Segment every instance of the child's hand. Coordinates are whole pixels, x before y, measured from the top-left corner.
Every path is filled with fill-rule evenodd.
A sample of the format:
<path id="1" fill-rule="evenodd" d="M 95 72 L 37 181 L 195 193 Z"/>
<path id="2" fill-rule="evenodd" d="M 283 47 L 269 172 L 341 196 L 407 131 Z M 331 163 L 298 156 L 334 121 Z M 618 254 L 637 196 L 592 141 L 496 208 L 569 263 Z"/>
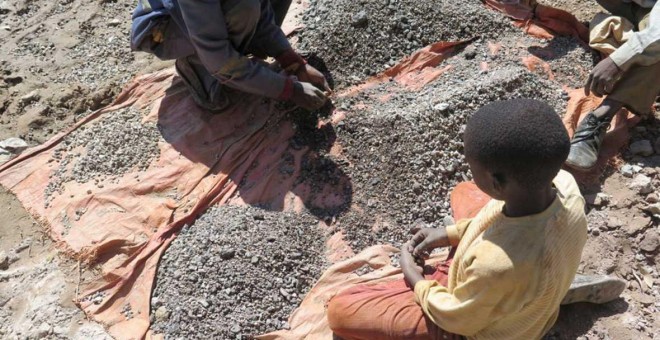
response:
<path id="1" fill-rule="evenodd" d="M 415 259 L 411 253 L 412 247 L 411 243 L 406 243 L 402 248 L 400 256 L 400 265 L 403 272 L 405 278 L 410 285 L 414 288 L 415 284 L 419 281 L 424 280 L 423 273 L 423 262 L 421 265 L 416 263 Z"/>
<path id="2" fill-rule="evenodd" d="M 450 245 L 445 226 L 437 228 L 431 228 L 413 229 L 414 235 L 409 243 L 413 248 L 410 252 L 416 257 L 422 257 L 426 253 L 431 251 L 436 248 L 449 246 Z"/>

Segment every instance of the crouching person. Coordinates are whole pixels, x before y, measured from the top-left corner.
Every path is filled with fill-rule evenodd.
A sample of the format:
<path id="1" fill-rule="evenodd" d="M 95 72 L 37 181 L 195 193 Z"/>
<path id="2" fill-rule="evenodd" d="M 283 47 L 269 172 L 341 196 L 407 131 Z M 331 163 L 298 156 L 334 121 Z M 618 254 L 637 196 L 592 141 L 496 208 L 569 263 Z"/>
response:
<path id="1" fill-rule="evenodd" d="M 294 103 L 309 110 L 321 107 L 327 101 L 324 92 L 329 90 L 326 79 L 319 71 L 306 64 L 305 60 L 294 51 L 280 27 L 292 0 L 139 0 L 132 19 L 131 46 L 133 50 L 151 53 L 163 60 L 176 60 L 176 70 L 187 86 L 197 104 L 211 111 L 223 111 L 233 98 L 231 91 L 240 91 Z M 260 60 L 268 56 L 275 58 L 288 74 L 295 75 L 297 79 L 275 72 Z"/>
<path id="2" fill-rule="evenodd" d="M 573 283 L 587 237 L 587 222 L 584 210 L 584 200 L 573 177 L 560 169 L 570 150 L 570 141 L 559 117 L 551 107 L 539 101 L 519 99 L 489 104 L 478 111 L 469 121 L 464 136 L 464 152 L 478 190 L 492 198 L 472 218 L 460 219 L 455 225 L 444 228 L 422 229 L 402 248 L 400 263 L 405 279 L 380 285 L 354 287 L 340 293 L 328 303 L 328 320 L 333 333 L 344 339 L 540 339 L 556 321 L 561 303 L 582 301 L 605 302 L 616 298 L 626 285 L 621 281 L 600 278 L 582 277 Z M 435 248 L 453 246 L 447 261 L 437 266 L 432 274 L 424 276 L 420 263 L 428 252 Z"/>

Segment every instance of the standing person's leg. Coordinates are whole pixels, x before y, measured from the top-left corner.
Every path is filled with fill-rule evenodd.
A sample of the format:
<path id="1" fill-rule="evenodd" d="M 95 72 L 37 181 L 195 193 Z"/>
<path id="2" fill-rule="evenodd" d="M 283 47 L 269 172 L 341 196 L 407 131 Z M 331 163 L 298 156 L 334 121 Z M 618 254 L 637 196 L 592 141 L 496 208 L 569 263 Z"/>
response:
<path id="1" fill-rule="evenodd" d="M 625 107 L 635 114 L 642 115 L 648 114 L 659 92 L 658 72 L 660 64 L 649 66 L 634 66 L 624 73 L 600 106 L 586 116 L 578 126 L 571 141 L 571 149 L 566 164 L 574 168 L 587 170 L 592 168 L 597 162 L 599 151 L 607 130 L 614 116 L 621 108 Z M 650 15 L 650 9 L 643 8 L 634 4 L 626 4 L 618 0 L 599 0 L 600 4 L 614 14 L 630 20 L 633 25 L 644 30 L 647 26 Z M 599 47 L 592 46 L 604 53 L 610 52 L 620 47 L 626 41 L 617 41 L 622 34 L 611 32 L 597 38 Z M 604 20 L 600 25 L 606 25 L 608 20 Z M 596 30 L 597 26 L 591 28 Z"/>
<path id="2" fill-rule="evenodd" d="M 617 84 L 612 92 L 608 95 L 608 99 L 622 103 L 622 105 L 635 114 L 642 116 L 647 116 L 651 113 L 653 104 L 660 92 L 660 63 L 658 63 L 648 66 L 636 66 L 627 71 Z"/>

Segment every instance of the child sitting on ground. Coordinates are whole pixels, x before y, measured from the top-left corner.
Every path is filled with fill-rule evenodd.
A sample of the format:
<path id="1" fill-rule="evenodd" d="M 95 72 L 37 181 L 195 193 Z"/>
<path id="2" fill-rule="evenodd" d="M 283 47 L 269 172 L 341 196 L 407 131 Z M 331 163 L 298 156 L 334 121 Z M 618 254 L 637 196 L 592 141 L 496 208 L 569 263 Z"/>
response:
<path id="1" fill-rule="evenodd" d="M 341 293 L 328 303 L 328 322 L 334 333 L 344 339 L 446 339 L 467 337 L 471 339 L 539 339 L 550 329 L 557 319 L 560 303 L 582 301 L 605 302 L 616 298 L 623 288 L 621 282 L 613 280 L 580 281 L 576 290 L 567 296 L 578 267 L 587 236 L 587 222 L 584 210 L 584 200 L 573 177 L 560 169 L 567 157 L 570 147 L 569 137 L 559 117 L 551 107 L 537 100 L 517 99 L 489 104 L 480 109 L 468 122 L 464 136 L 464 152 L 477 187 L 492 198 L 473 218 L 461 220 L 455 225 L 442 228 L 420 230 L 402 249 L 400 263 L 407 284 L 401 281 L 380 285 L 354 287 Z M 423 261 L 423 255 L 436 247 L 454 246 L 447 261 L 438 266 L 433 274 L 425 278 L 418 262 Z"/>

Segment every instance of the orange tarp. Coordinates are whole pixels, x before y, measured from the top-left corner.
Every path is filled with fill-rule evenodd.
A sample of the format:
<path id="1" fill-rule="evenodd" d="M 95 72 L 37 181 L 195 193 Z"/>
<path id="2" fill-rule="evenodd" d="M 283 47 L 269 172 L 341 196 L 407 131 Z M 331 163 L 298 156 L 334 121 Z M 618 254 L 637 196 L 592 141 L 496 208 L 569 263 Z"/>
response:
<path id="1" fill-rule="evenodd" d="M 350 182 L 342 178 L 330 188 L 325 183 L 314 183 L 322 186 L 312 198 L 308 183 L 297 181 L 303 156 L 313 162 L 316 157 L 307 147 L 292 145 L 290 140 L 294 133 L 291 123 L 282 119 L 286 112 L 276 108 L 276 102 L 248 95 L 222 115 L 212 115 L 197 107 L 171 69 L 139 78 L 127 87 L 110 107 L 94 113 L 68 131 L 59 135 L 0 168 L 0 183 L 15 193 L 29 212 L 48 225 L 50 235 L 63 250 L 84 261 L 101 264 L 104 277 L 82 294 L 79 304 L 88 315 L 105 325 L 113 336 L 124 339 L 142 338 L 149 328 L 149 301 L 159 257 L 183 225 L 192 223 L 196 216 L 213 204 L 244 203 L 268 207 L 274 210 L 295 209 L 303 206 L 333 210 L 350 202 Z M 85 125 L 96 124 L 100 118 L 129 105 L 144 112 L 144 121 L 157 123 L 164 139 L 160 144 L 160 156 L 143 172 L 131 172 L 120 177 L 117 181 L 105 180 L 101 189 L 92 183 L 65 182 L 63 194 L 55 196 L 46 209 L 44 192 L 52 169 L 49 162 L 56 147 L 68 133 Z M 87 298 L 97 292 L 104 297 L 99 305 Z M 120 312 L 129 305 L 134 318 L 127 318 Z M 87 211 L 78 219 L 73 218 L 77 211 Z"/>

